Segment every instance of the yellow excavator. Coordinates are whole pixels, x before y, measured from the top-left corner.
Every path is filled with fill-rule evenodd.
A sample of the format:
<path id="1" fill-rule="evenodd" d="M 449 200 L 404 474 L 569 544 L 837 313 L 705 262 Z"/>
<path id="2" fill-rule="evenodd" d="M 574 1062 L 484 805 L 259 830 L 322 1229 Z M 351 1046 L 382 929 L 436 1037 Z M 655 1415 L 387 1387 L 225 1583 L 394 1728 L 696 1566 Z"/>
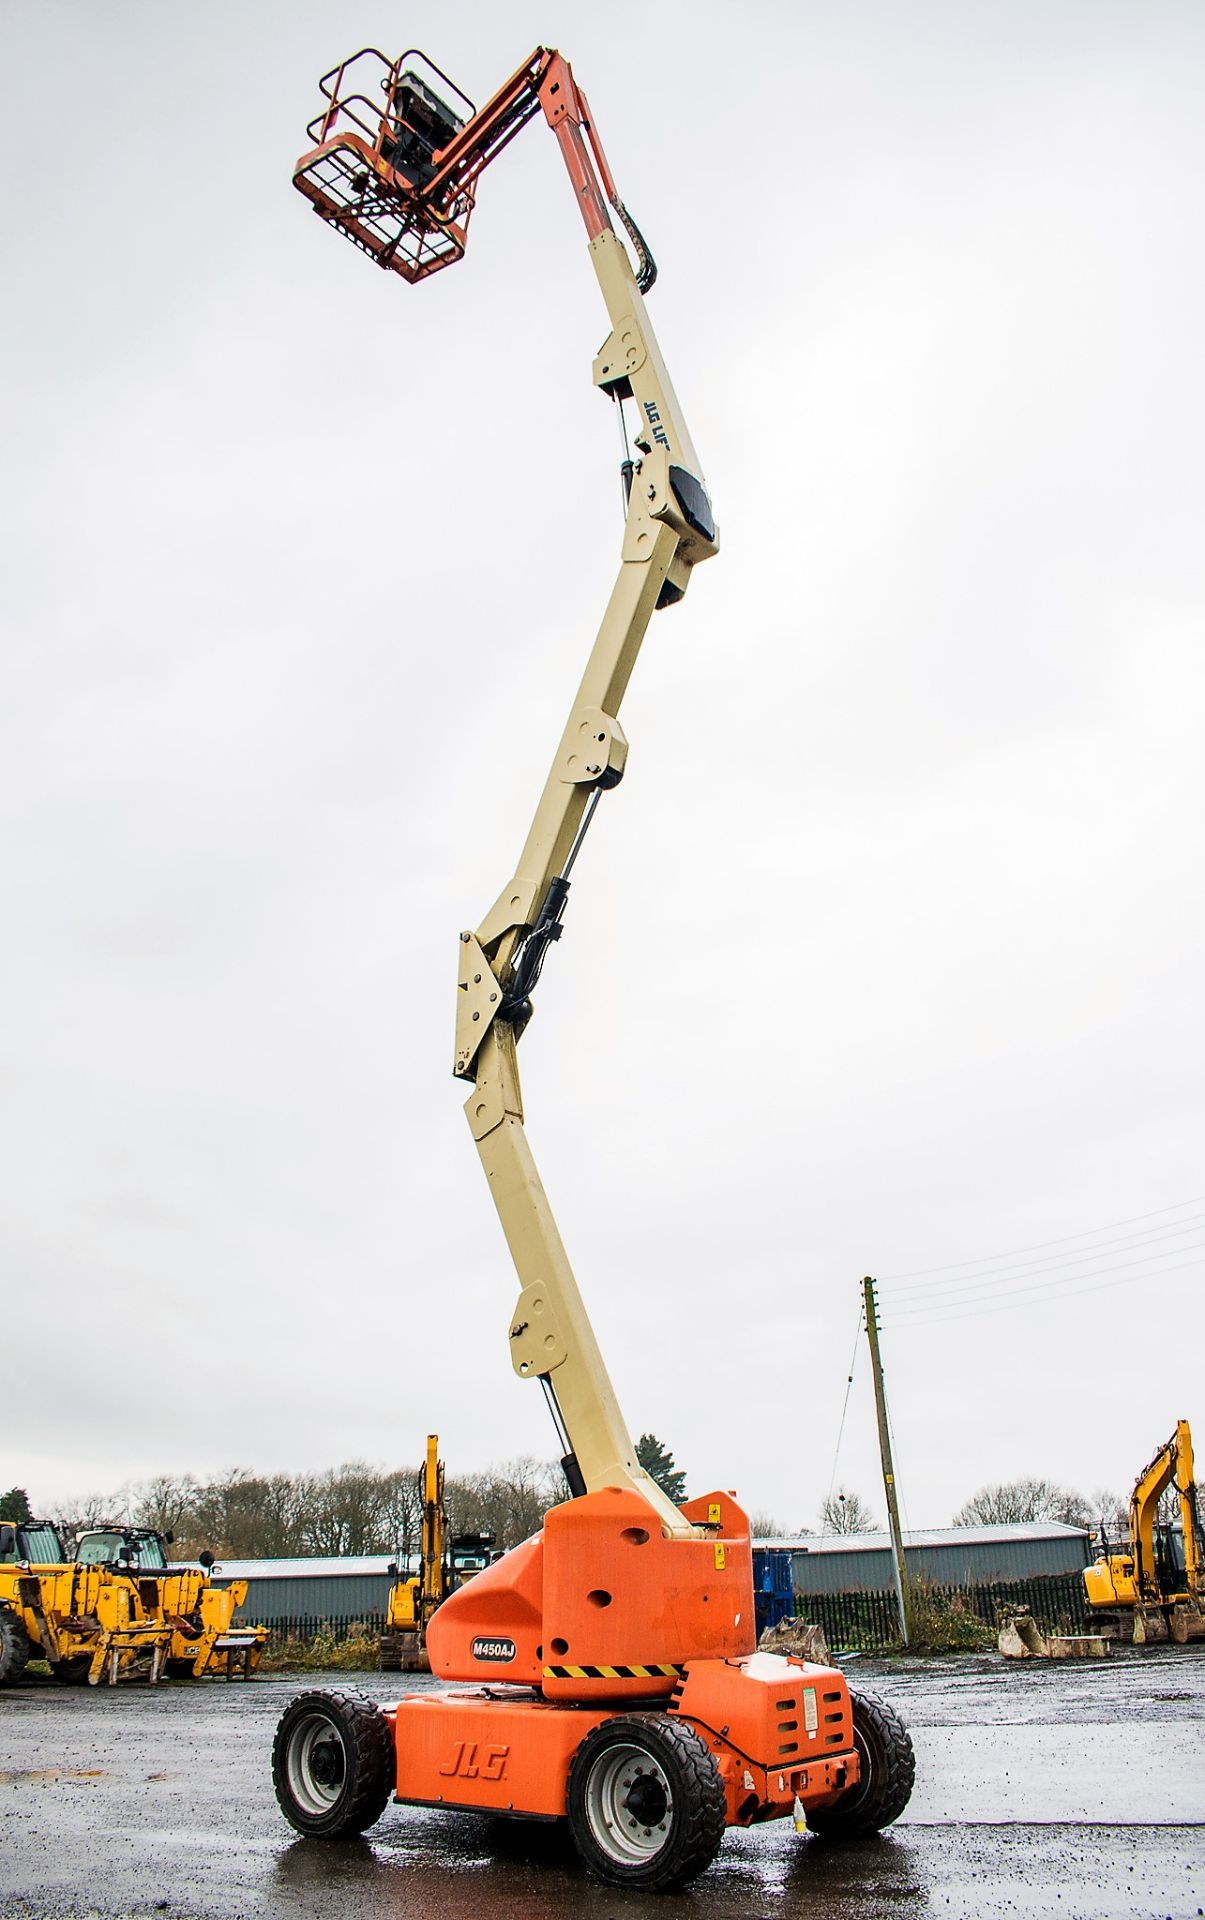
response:
<path id="1" fill-rule="evenodd" d="M 431 1617 L 449 1594 L 488 1564 L 495 1537 L 487 1533 L 465 1533 L 450 1537 L 444 1498 L 444 1463 L 438 1458 L 438 1435 L 427 1436 L 426 1460 L 419 1479 L 422 1508 L 419 1568 L 416 1572 L 403 1572 L 390 1591 L 384 1630 L 379 1642 L 379 1664 L 382 1671 L 430 1672 L 425 1636 Z M 389 1571 L 396 1574 L 399 1568 L 395 1562 Z"/>
<path id="2" fill-rule="evenodd" d="M 1130 1634 L 1135 1644 L 1172 1641 L 1181 1644 L 1205 1638 L 1205 1537 L 1194 1478 L 1193 1448 L 1189 1423 L 1180 1419 L 1170 1439 L 1161 1447 L 1137 1479 L 1129 1506 L 1128 1547 L 1112 1553 L 1106 1547 L 1083 1576 L 1087 1602 L 1096 1617 L 1097 1630 L 1118 1638 Z M 1180 1524 L 1159 1522 L 1158 1509 L 1163 1494 L 1173 1485 L 1178 1499 Z"/>

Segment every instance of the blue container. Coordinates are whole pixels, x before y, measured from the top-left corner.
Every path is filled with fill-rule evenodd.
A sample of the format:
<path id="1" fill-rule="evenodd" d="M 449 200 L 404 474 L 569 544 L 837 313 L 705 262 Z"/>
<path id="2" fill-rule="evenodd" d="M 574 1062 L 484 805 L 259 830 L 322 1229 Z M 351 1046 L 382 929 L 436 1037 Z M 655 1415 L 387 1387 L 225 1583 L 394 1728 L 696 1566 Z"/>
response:
<path id="1" fill-rule="evenodd" d="M 755 1548 L 752 1555 L 757 1633 L 759 1638 L 765 1629 L 794 1616 L 794 1573 L 792 1552 L 788 1549 Z"/>

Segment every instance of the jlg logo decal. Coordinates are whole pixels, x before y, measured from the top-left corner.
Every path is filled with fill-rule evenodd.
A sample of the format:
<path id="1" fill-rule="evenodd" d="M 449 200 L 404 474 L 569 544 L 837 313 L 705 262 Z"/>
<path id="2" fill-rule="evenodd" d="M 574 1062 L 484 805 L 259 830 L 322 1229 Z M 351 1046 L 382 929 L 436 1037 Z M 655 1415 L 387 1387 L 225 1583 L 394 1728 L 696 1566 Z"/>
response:
<path id="1" fill-rule="evenodd" d="M 670 443 L 664 428 L 659 410 L 654 402 L 647 400 L 643 403 L 654 441 L 668 451 L 670 447 Z"/>
<path id="2" fill-rule="evenodd" d="M 505 1777 L 509 1754 L 509 1745 L 492 1745 L 482 1746 L 477 1742 L 457 1741 L 451 1762 L 439 1768 L 440 1775 L 497 1781 Z"/>

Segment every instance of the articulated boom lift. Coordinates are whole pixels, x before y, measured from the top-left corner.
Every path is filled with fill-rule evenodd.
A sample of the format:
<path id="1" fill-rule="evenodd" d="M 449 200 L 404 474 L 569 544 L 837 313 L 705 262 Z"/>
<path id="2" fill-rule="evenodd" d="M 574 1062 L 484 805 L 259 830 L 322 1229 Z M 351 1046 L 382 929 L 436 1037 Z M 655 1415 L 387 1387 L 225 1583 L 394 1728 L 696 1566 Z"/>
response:
<path id="1" fill-rule="evenodd" d="M 602 795 L 622 779 L 628 747 L 617 713 L 652 613 L 683 598 L 694 566 L 717 552 L 718 536 L 701 469 L 644 306 L 655 264 L 618 194 L 585 98 L 558 52 L 539 48 L 479 112 L 419 53 L 391 61 L 370 48 L 332 70 L 321 83 L 326 104 L 293 177 L 318 214 L 384 268 L 415 282 L 461 259 L 481 173 L 526 123 L 542 114 L 555 135 L 580 209 L 611 330 L 592 366 L 595 385 L 636 420 L 623 466 L 626 514 L 619 572 L 515 872 L 478 928 L 460 933 L 454 1073 L 472 1086 L 465 1110 L 521 1283 L 508 1337 L 514 1371 L 542 1386 L 559 1433 L 571 1499 L 547 1513 L 543 1530 L 447 1598 L 429 1622 L 432 1671 L 462 1686 L 406 1698 L 387 1710 L 347 1694 L 303 1694 L 281 1719 L 273 1761 L 284 1813 L 302 1833 L 334 1836 L 361 1830 L 379 1815 L 391 1789 L 399 1801 L 568 1821 L 586 1865 L 612 1884 L 676 1888 L 709 1864 L 727 1827 L 794 1813 L 797 1824 L 843 1835 L 876 1831 L 901 1813 L 913 1783 L 911 1742 L 895 1714 L 869 1696 L 852 1700 L 841 1672 L 757 1652 L 748 1520 L 731 1493 L 719 1491 L 676 1507 L 640 1467 L 525 1135 L 516 1050 L 549 946 L 560 937 L 573 864 Z M 610 219 L 613 211 L 633 247 L 636 269 Z"/>

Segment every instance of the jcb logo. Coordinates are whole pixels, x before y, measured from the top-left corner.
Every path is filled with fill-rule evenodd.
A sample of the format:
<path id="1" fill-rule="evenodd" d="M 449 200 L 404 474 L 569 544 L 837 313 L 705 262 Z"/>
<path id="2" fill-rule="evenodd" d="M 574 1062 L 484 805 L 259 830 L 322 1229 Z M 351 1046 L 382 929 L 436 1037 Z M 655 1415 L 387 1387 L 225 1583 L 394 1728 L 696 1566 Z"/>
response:
<path id="1" fill-rule="evenodd" d="M 499 1781 L 506 1775 L 510 1745 L 482 1745 L 477 1742 L 457 1741 L 451 1762 L 438 1769 L 441 1775 Z"/>

